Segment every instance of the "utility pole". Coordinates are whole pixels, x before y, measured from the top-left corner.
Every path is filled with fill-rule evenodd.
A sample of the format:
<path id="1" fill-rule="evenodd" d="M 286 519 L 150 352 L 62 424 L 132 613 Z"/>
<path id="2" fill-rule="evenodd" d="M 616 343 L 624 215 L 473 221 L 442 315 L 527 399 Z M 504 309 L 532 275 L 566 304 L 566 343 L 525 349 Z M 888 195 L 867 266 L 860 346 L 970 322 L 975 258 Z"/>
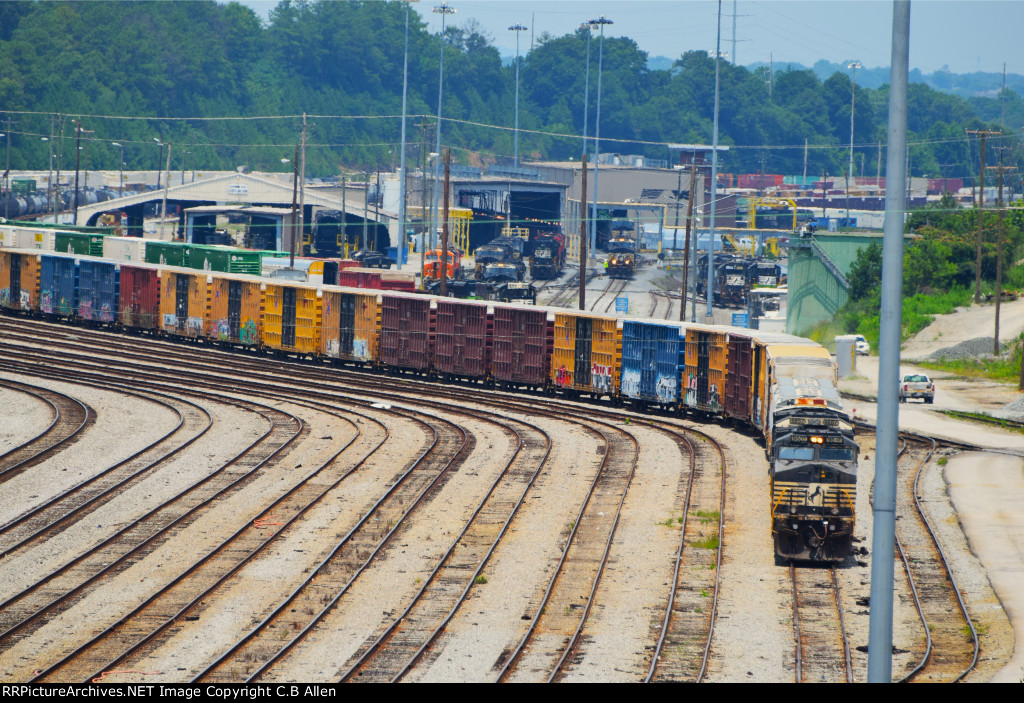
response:
<path id="1" fill-rule="evenodd" d="M 586 279 L 588 238 L 587 227 L 588 219 L 586 210 L 587 204 L 587 154 L 584 150 L 581 160 L 581 188 L 580 211 L 581 218 L 580 227 L 579 270 L 579 307 L 581 311 L 586 309 Z"/>
<path id="2" fill-rule="evenodd" d="M 993 355 L 998 356 L 1000 352 L 999 335 L 1001 294 L 1002 290 L 1002 272 L 1004 237 L 1004 222 L 1003 175 L 1004 171 L 1016 170 L 1016 167 L 1009 167 L 1003 166 L 1003 158 L 1002 153 L 1003 149 L 999 149 L 999 166 L 989 168 L 998 171 L 999 184 L 998 189 L 998 219 L 997 242 L 997 264 L 994 333 Z"/>
<path id="3" fill-rule="evenodd" d="M 80 120 L 75 120 L 76 128 L 76 156 L 75 177 L 73 207 L 73 223 L 77 225 L 77 221 L 79 200 L 79 182 L 81 129 Z"/>
<path id="4" fill-rule="evenodd" d="M 349 255 L 349 244 L 347 228 L 347 178 L 344 174 L 342 177 L 342 194 L 341 229 L 342 235 L 344 242 L 344 257 L 347 259 Z"/>
<path id="5" fill-rule="evenodd" d="M 291 210 L 292 220 L 292 235 L 289 248 L 290 254 L 290 268 L 294 269 L 295 252 L 296 242 L 298 238 L 298 220 L 297 216 L 298 198 L 297 194 L 298 188 L 299 150 L 299 146 L 296 144 L 293 162 L 293 194 Z"/>
<path id="6" fill-rule="evenodd" d="M 441 297 L 447 297 L 447 277 L 448 255 L 449 220 L 450 204 L 449 200 L 450 196 L 450 165 L 451 159 L 450 152 L 450 148 L 446 147 L 444 154 L 445 163 L 444 180 L 443 217 L 441 265 L 439 273 L 441 281 L 440 291 Z"/>
<path id="7" fill-rule="evenodd" d="M 170 176 L 171 150 L 172 148 L 172 143 L 167 143 L 166 171 L 166 175 L 163 194 L 161 212 L 160 233 L 163 234 L 164 228 L 164 222 L 166 219 L 166 208 L 168 192 L 169 188 Z M 76 213 L 76 224 L 77 222 L 77 211 Z"/>
<path id="8" fill-rule="evenodd" d="M 685 321 L 685 312 L 688 289 L 688 277 L 690 262 L 691 233 L 695 195 L 696 173 L 696 165 L 695 160 L 690 164 L 690 175 L 689 198 L 686 220 L 686 227 L 684 249 L 684 261 L 681 290 L 680 322 Z M 696 322 L 696 289 L 693 298 L 693 321 Z M 696 269 L 694 272 L 696 277 Z"/>
<path id="9" fill-rule="evenodd" d="M 976 258 L 976 275 L 974 299 L 975 304 L 979 304 L 981 299 L 980 289 L 981 283 L 981 275 L 983 232 L 982 233 L 983 221 L 984 186 L 985 156 L 985 140 L 988 135 L 1000 135 L 1000 131 L 980 130 L 966 130 L 967 134 L 979 134 L 981 139 L 980 175 L 978 197 L 977 201 L 978 217 L 977 249 Z"/>
<path id="10" fill-rule="evenodd" d="M 299 247 L 304 239 L 304 191 L 305 171 L 306 149 L 306 133 L 307 123 L 306 114 L 304 111 L 303 116 L 302 145 L 299 181 L 299 211 L 298 215 L 299 229 Z"/>
<path id="11" fill-rule="evenodd" d="M 6 145 L 6 166 L 4 175 L 4 179 L 7 191 L 5 201 L 5 210 L 4 214 L 5 218 L 9 218 L 9 203 L 11 199 L 10 172 L 10 150 L 12 137 L 11 130 L 11 119 L 9 115 L 7 116 Z"/>

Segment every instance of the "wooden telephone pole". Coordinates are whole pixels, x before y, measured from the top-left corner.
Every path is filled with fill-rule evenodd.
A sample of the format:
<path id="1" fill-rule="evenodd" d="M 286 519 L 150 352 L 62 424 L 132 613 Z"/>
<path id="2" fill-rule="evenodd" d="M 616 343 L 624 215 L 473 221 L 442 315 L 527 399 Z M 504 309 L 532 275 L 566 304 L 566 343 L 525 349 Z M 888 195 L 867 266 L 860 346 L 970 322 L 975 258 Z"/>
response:
<path id="1" fill-rule="evenodd" d="M 979 130 L 966 130 L 966 134 L 976 134 L 981 136 L 981 150 L 979 196 L 977 201 L 978 215 L 978 222 L 976 268 L 976 276 L 974 300 L 976 304 L 980 303 L 980 299 L 982 251 L 983 235 L 982 231 L 983 219 L 984 185 L 985 157 L 985 140 L 987 135 L 1000 135 L 1001 131 Z"/>

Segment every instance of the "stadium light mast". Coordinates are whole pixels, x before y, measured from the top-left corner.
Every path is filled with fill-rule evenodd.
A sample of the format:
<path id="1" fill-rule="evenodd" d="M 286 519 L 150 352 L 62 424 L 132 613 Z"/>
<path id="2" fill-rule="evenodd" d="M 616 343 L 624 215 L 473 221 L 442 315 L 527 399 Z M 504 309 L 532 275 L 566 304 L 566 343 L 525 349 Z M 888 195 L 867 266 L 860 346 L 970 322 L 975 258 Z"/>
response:
<path id="1" fill-rule="evenodd" d="M 514 149 L 514 164 L 515 168 L 519 168 L 519 138 L 518 134 L 519 128 L 519 65 L 520 61 L 519 56 L 519 33 L 529 28 L 517 23 L 507 29 L 516 33 L 516 69 L 515 74 L 516 78 L 515 99 L 515 126 Z"/>
<path id="2" fill-rule="evenodd" d="M 588 25 L 600 27 L 599 60 L 599 65 L 597 85 L 597 102 L 595 124 L 594 153 L 594 165 L 593 224 L 589 233 L 590 238 L 589 247 L 591 254 L 596 251 L 597 207 L 598 198 L 600 118 L 601 93 L 603 62 L 603 38 L 605 25 L 612 25 L 613 21 L 606 19 L 603 15 L 596 19 L 589 20 Z"/>
<path id="3" fill-rule="evenodd" d="M 435 151 L 439 154 L 441 153 L 441 126 L 443 91 L 445 28 L 447 14 L 456 14 L 456 9 L 450 6 L 445 1 L 442 4 L 434 7 L 432 11 L 436 14 L 440 14 L 442 21 L 440 39 L 440 59 L 436 135 Z M 435 163 L 435 176 L 432 208 L 433 216 L 431 231 L 432 249 L 437 247 L 438 209 L 440 179 L 440 158 Z"/>

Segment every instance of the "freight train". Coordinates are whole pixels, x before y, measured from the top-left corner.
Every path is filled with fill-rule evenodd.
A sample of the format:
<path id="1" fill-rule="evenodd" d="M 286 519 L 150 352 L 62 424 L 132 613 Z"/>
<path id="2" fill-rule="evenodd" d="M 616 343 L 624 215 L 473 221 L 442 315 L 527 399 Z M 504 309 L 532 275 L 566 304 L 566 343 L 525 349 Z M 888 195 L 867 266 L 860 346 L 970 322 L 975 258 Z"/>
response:
<path id="1" fill-rule="evenodd" d="M 210 344 L 262 350 L 275 355 L 357 365 L 388 374 L 411 374 L 446 380 L 459 379 L 505 390 L 531 390 L 573 399 L 584 396 L 628 405 L 639 411 L 655 410 L 749 425 L 763 438 L 770 465 L 770 515 L 776 553 L 781 559 L 843 561 L 850 553 L 855 523 L 857 452 L 852 425 L 836 390 L 836 367 L 827 351 L 812 341 L 784 334 L 728 327 L 621 318 L 565 309 L 446 298 L 421 294 L 301 283 L 244 275 L 0 247 L 0 307 L 6 314 L 22 314 L 173 338 L 190 338 Z"/>

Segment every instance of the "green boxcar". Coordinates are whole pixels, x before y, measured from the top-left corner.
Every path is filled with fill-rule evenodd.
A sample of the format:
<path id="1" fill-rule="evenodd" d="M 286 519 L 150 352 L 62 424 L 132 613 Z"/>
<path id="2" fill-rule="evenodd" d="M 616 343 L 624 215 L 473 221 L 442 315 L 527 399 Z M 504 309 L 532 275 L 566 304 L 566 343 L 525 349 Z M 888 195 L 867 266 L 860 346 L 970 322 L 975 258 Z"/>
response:
<path id="1" fill-rule="evenodd" d="M 193 245 L 190 264 L 191 268 L 229 273 L 235 273 L 255 275 L 261 275 L 261 255 L 259 251 L 211 245 Z"/>

